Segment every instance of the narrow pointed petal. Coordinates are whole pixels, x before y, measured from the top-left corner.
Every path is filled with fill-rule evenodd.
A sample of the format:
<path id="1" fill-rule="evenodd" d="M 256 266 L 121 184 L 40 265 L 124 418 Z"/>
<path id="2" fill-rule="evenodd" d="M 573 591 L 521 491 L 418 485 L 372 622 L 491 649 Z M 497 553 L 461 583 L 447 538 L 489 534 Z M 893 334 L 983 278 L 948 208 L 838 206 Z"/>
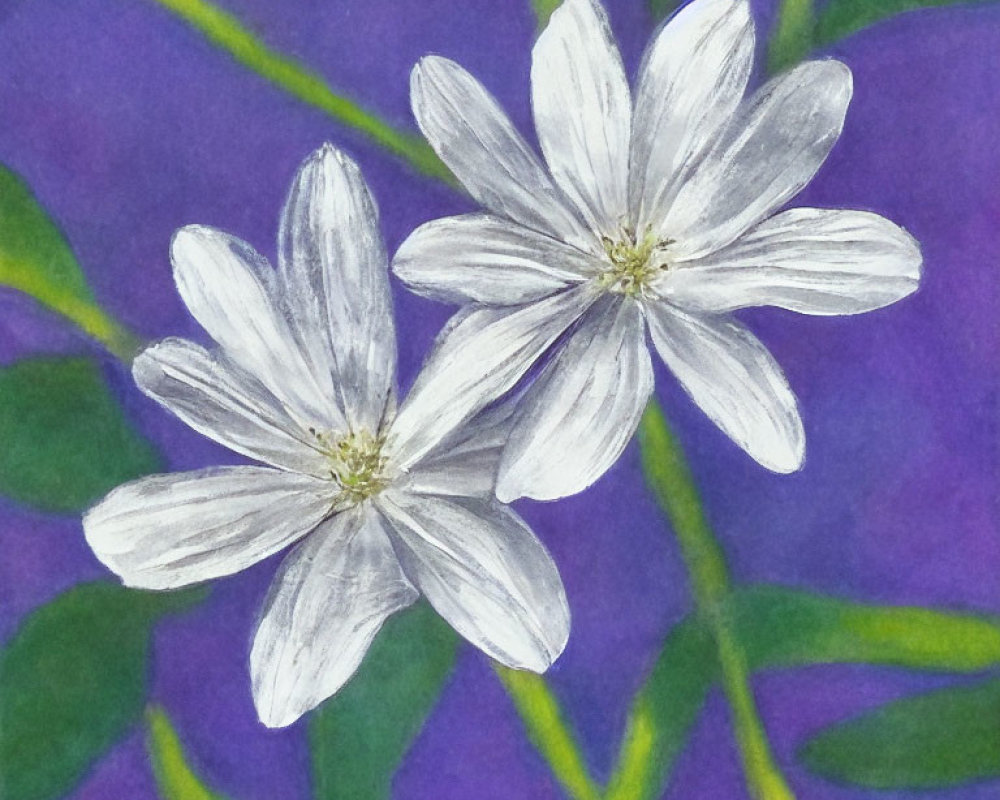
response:
<path id="1" fill-rule="evenodd" d="M 516 305 L 544 298 L 578 283 L 599 271 L 600 263 L 596 258 L 558 240 L 503 219 L 483 213 L 438 219 L 422 225 L 405 240 L 393 259 L 393 271 L 412 290 L 424 296 L 450 303 L 461 304 L 473 302 L 489 305 Z"/>
<path id="2" fill-rule="evenodd" d="M 460 502 L 420 495 L 385 493 L 377 501 L 396 533 L 396 549 L 406 572 L 434 607 L 460 634 L 493 658 L 510 667 L 543 673 L 562 652 L 568 638 L 570 621 L 569 608 L 557 568 L 543 545 L 516 514 L 499 503 L 469 500 Z"/>
<path id="3" fill-rule="evenodd" d="M 228 358 L 262 382 L 306 426 L 313 425 L 322 428 L 343 426 L 343 417 L 317 379 L 320 374 L 302 353 L 285 317 L 277 304 L 276 275 L 266 260 L 243 241 L 215 229 L 199 226 L 188 226 L 175 233 L 171 251 L 175 280 L 182 298 L 196 320 L 222 348 Z"/>
<path id="4" fill-rule="evenodd" d="M 139 388 L 200 433 L 241 454 L 280 468 L 315 475 L 322 475 L 326 459 L 309 444 L 307 436 L 268 390 L 248 373 L 192 342 L 180 339 L 166 339 L 144 350 L 133 362 L 132 373 Z"/>
<path id="5" fill-rule="evenodd" d="M 729 130 L 678 193 L 659 229 L 661 237 L 676 240 L 671 252 L 677 261 L 701 257 L 728 245 L 749 228 L 774 213 L 811 180 L 840 136 L 852 91 L 851 73 L 845 64 L 832 60 L 807 62 L 769 81 L 734 116 Z"/>
<path id="6" fill-rule="evenodd" d="M 427 56 L 416 65 L 411 76 L 411 102 L 418 125 L 433 148 L 475 199 L 494 214 L 510 219 L 536 231 L 578 244 L 590 238 L 533 152 L 489 93 L 458 64 L 439 56 Z"/>
<path id="7" fill-rule="evenodd" d="M 350 509 L 325 522 L 287 556 L 273 582 L 255 638 L 250 657 L 253 694 L 260 719 L 267 727 L 285 727 L 338 691 L 355 672 L 383 623 L 390 615 L 412 604 L 419 595 L 402 571 L 377 512 L 367 505 Z"/>
<path id="8" fill-rule="evenodd" d="M 318 524 L 330 510 L 329 482 L 282 471 L 253 467 L 228 467 L 148 477 L 120 486 L 83 516 L 84 534 L 95 555 L 129 586 L 147 589 L 169 589 L 221 577 L 243 570 L 301 538 Z"/>
<path id="9" fill-rule="evenodd" d="M 554 12 L 533 49 L 531 77 L 533 111 L 539 142 L 553 176 L 568 197 L 572 199 L 592 230 L 616 238 L 627 216 L 627 183 L 632 110 L 629 88 L 620 54 L 614 41 L 604 9 L 594 0 L 565 0 Z"/>
<path id="10" fill-rule="evenodd" d="M 640 67 L 633 120 L 630 183 L 631 209 L 640 231 L 660 225 L 681 186 L 727 126 L 743 98 L 753 63 L 754 31 L 748 0 L 695 0 L 669 19 L 655 36 Z"/>
<path id="11" fill-rule="evenodd" d="M 730 438 L 763 466 L 775 472 L 786 473 L 800 469 L 804 459 L 805 437 L 796 401 L 780 368 L 760 341 L 740 324 L 724 317 L 696 316 L 660 303 L 648 303 L 646 311 L 652 339 L 658 352 L 694 401 Z"/>
<path id="12" fill-rule="evenodd" d="M 496 496 L 505 503 L 523 496 L 548 501 L 580 492 L 599 478 L 620 456 L 635 431 L 653 387 L 653 371 L 646 343 L 642 314 L 637 302 L 607 299 L 591 308 L 586 318 L 521 401 L 501 463 Z"/>
<path id="13" fill-rule="evenodd" d="M 588 284 L 524 306 L 497 309 L 472 307 L 458 314 L 443 332 L 400 410 L 390 432 L 387 447 L 395 464 L 404 469 L 414 464 L 460 425 L 515 386 L 535 362 L 583 313 L 595 297 Z"/>
<path id="14" fill-rule="evenodd" d="M 320 366 L 322 384 L 328 398 L 337 398 L 352 428 L 378 429 L 395 386 L 396 344 L 386 254 L 379 228 L 377 207 L 355 162 L 328 144 L 309 156 L 298 171 L 284 207 L 279 236 L 279 271 L 283 298 L 293 330 L 312 363 Z"/>
<path id="15" fill-rule="evenodd" d="M 802 313 L 822 315 L 856 314 L 886 306 L 914 292 L 918 288 L 922 258 L 919 245 L 905 230 L 874 213 L 800 208 L 782 213 L 764 222 L 721 251 L 667 272 L 657 288 L 669 302 L 702 312 L 726 312 L 745 307 L 771 305 Z"/>

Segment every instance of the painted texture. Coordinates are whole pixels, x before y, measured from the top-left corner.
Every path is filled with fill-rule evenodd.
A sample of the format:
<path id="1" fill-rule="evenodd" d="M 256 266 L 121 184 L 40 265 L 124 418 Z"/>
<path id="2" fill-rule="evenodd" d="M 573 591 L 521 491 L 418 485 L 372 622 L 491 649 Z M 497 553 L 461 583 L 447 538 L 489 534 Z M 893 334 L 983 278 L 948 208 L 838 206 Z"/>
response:
<path id="1" fill-rule="evenodd" d="M 805 471 L 791 478 L 766 475 L 714 430 L 661 372 L 657 386 L 689 455 L 710 516 L 741 578 L 779 581 L 857 599 L 994 611 L 1000 606 L 996 520 L 997 264 L 1000 259 L 1000 207 L 992 100 L 1000 90 L 994 55 L 1000 42 L 1000 11 L 971 6 L 911 15 L 858 36 L 835 51 L 854 69 L 856 92 L 843 139 L 800 203 L 874 209 L 906 225 L 924 244 L 927 267 L 921 292 L 904 304 L 863 318 L 819 321 L 771 311 L 745 315 L 783 363 L 804 410 L 810 453 Z M 1 14 L 0 157 L 26 179 L 63 228 L 101 301 L 143 336 L 199 335 L 177 299 L 166 260 L 170 233 L 184 223 L 203 222 L 237 231 L 270 253 L 276 210 L 298 161 L 323 140 L 332 139 L 357 154 L 380 202 L 390 248 L 422 221 L 469 208 L 456 194 L 418 178 L 371 146 L 232 63 L 154 4 L 87 1 L 69 8 L 57 2 L 12 3 Z M 575 625 L 569 649 L 551 676 L 597 773 L 606 778 L 631 696 L 671 625 L 688 610 L 681 562 L 641 481 L 634 446 L 610 474 L 585 495 L 553 505 L 522 504 L 522 510 L 552 550 L 565 576 Z M 400 124 L 408 122 L 407 75 L 411 64 L 429 50 L 456 58 L 481 77 L 527 132 L 527 57 L 535 25 L 530 10 L 496 2 L 380 2 L 364 4 L 232 2 L 225 5 L 267 39 Z M 238 798 L 308 797 L 305 726 L 274 735 L 257 726 L 248 689 L 245 652 L 273 562 L 219 584 L 208 606 L 162 627 L 155 653 L 155 699 L 168 707 L 215 789 Z M 560 797 L 555 782 L 531 750 L 510 705 L 481 656 L 468 652 L 395 782 L 399 798 Z M 884 670 L 838 667 L 761 677 L 754 683 L 779 758 L 800 794 L 818 800 L 849 800 L 872 795 L 827 784 L 795 766 L 794 749 L 820 726 L 938 681 Z M 2 501 L 1 630 L 6 636 L 28 610 L 78 580 L 102 574 L 82 545 L 78 522 L 45 517 Z M 722 704 L 713 696 L 667 796 L 697 799 L 741 796 L 742 783 Z M 115 385 L 129 412 L 164 451 L 175 470 L 233 458 L 152 407 L 120 373 Z M 124 743 L 73 796 L 155 798 L 141 737 Z M 404 386 L 449 311 L 397 289 Z M 3 297 L 0 348 L 5 361 L 51 347 L 51 334 L 29 305 Z M 609 2 L 611 17 L 633 70 L 651 26 L 641 3 Z M 940 792 L 942 800 L 986 800 L 996 785 Z M 70 336 L 59 349 L 85 347 Z"/>

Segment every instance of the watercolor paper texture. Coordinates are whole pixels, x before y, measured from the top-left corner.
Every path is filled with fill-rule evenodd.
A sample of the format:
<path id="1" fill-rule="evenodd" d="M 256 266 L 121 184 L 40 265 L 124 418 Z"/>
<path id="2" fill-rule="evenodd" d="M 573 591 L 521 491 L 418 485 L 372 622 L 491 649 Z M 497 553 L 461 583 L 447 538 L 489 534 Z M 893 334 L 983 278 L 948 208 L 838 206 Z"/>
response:
<path id="1" fill-rule="evenodd" d="M 408 800 L 988 799 L 1000 795 L 1000 438 L 997 433 L 1000 326 L 1000 3 L 842 0 L 525 0 L 229 1 L 13 0 L 0 8 L 0 608 L 0 798 L 7 800 Z"/>

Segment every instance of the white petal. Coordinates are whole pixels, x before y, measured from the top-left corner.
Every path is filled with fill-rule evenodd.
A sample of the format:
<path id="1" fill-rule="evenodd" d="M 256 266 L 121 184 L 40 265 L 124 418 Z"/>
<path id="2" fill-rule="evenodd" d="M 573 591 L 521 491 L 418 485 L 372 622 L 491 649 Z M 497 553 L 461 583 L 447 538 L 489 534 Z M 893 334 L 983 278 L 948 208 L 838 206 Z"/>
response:
<path id="1" fill-rule="evenodd" d="M 323 365 L 323 386 L 329 398 L 337 397 L 352 429 L 378 430 L 395 385 L 396 344 L 389 284 L 387 258 L 379 228 L 377 209 L 358 166 L 347 156 L 327 144 L 307 158 L 298 171 L 283 210 L 279 239 L 279 269 L 284 297 L 294 331 L 313 363 Z"/>
<path id="2" fill-rule="evenodd" d="M 282 471 L 253 467 L 227 467 L 147 477 L 118 487 L 82 517 L 86 540 L 99 559 L 122 579 L 126 585 L 148 589 L 169 589 L 236 573 L 282 549 L 313 529 L 327 514 L 331 506 L 329 482 Z"/>
<path id="3" fill-rule="evenodd" d="M 658 226 L 687 177 L 727 125 L 742 100 L 753 63 L 754 31 L 748 0 L 697 0 L 685 6 L 664 24 L 647 51 L 640 68 L 633 120 L 630 184 L 631 209 L 639 231 L 644 231 L 649 225 Z"/>
<path id="4" fill-rule="evenodd" d="M 579 327 L 521 401 L 508 446 L 501 461 L 497 491 L 498 498 L 505 503 L 526 495 L 544 501 L 577 493 L 593 483 L 617 460 L 635 431 L 653 387 L 653 373 L 645 338 L 643 316 L 637 303 L 610 298 L 593 306 Z"/>
<path id="5" fill-rule="evenodd" d="M 485 411 L 460 427 L 410 469 L 405 485 L 407 490 L 416 493 L 488 499 L 493 497 L 501 455 L 509 437 L 514 418 L 515 402 L 507 401 Z"/>
<path id="6" fill-rule="evenodd" d="M 772 471 L 786 473 L 800 469 L 804 458 L 804 434 L 795 399 L 780 368 L 759 340 L 741 325 L 724 317 L 695 316 L 660 303 L 649 303 L 646 308 L 651 335 L 658 352 L 697 405 L 732 439 L 761 464 Z"/>
<path id="7" fill-rule="evenodd" d="M 834 315 L 861 313 L 888 305 L 912 293 L 918 286 L 922 259 L 918 243 L 904 230 L 883 217 L 867 212 L 801 208 L 790 210 L 769 219 L 727 247 L 700 260 L 667 271 L 657 288 L 668 301 L 699 311 L 722 312 L 751 306 L 772 305 L 807 314 Z"/>
<path id="8" fill-rule="evenodd" d="M 418 125 L 436 152 L 477 201 L 492 212 L 520 223 L 534 230 L 561 238 L 572 243 L 581 243 L 590 239 L 581 223 L 566 203 L 535 155 L 490 94 L 458 64 L 437 56 L 427 56 L 416 65 L 411 75 L 411 102 Z"/>
<path id="9" fill-rule="evenodd" d="M 533 49 L 531 75 L 532 103 L 539 142 L 553 176 L 559 185 L 574 202 L 592 229 L 608 236 L 616 237 L 627 217 L 627 184 L 631 122 L 631 99 L 624 68 L 603 8 L 594 0 L 565 0 L 554 12 Z"/>
<path id="10" fill-rule="evenodd" d="M 181 296 L 194 317 L 222 348 L 226 356 L 260 381 L 296 415 L 304 427 L 338 428 L 343 426 L 343 417 L 317 379 L 322 373 L 306 360 L 277 304 L 276 276 L 267 261 L 243 241 L 217 230 L 200 226 L 189 226 L 178 230 L 173 239 L 171 252 L 175 279 Z"/>
<path id="11" fill-rule="evenodd" d="M 588 284 L 527 305 L 500 309 L 470 307 L 456 315 L 442 333 L 393 424 L 386 446 L 394 464 L 403 469 L 412 465 L 464 422 L 514 387 L 536 360 L 578 319 L 593 300 L 594 294 Z"/>
<path id="12" fill-rule="evenodd" d="M 260 720 L 269 727 L 287 726 L 339 690 L 355 672 L 386 618 L 413 603 L 419 595 L 402 571 L 377 512 L 367 505 L 350 509 L 325 522 L 287 556 L 273 582 L 249 657 L 253 693 Z"/>
<path id="13" fill-rule="evenodd" d="M 246 372 L 190 341 L 172 338 L 160 342 L 144 350 L 133 362 L 132 373 L 138 387 L 194 429 L 237 452 L 280 468 L 316 475 L 324 474 L 325 458 L 309 444 L 308 437 L 267 389 Z"/>
<path id="14" fill-rule="evenodd" d="M 600 270 L 600 261 L 562 242 L 501 218 L 488 215 L 473 214 L 439 219 L 421 226 L 404 241 L 393 260 L 393 272 L 417 294 L 451 303 L 464 304 L 471 301 L 491 305 L 515 305 L 543 298 L 577 283 Z"/>
<path id="15" fill-rule="evenodd" d="M 674 257 L 684 260 L 703 256 L 728 244 L 754 224 L 769 216 L 808 183 L 825 160 L 840 134 L 852 92 L 851 72 L 843 63 L 830 60 L 807 62 L 771 80 L 737 111 L 730 129 L 678 193 L 658 232 L 662 237 L 677 240 L 672 249 Z"/>
<path id="16" fill-rule="evenodd" d="M 544 547 L 517 514 L 495 502 L 467 500 L 460 503 L 441 498 L 390 492 L 379 495 L 377 502 L 397 534 L 395 542 L 404 569 L 436 610 L 463 636 L 493 658 L 510 667 L 544 672 L 561 653 L 569 636 L 569 609 L 558 570 Z"/>

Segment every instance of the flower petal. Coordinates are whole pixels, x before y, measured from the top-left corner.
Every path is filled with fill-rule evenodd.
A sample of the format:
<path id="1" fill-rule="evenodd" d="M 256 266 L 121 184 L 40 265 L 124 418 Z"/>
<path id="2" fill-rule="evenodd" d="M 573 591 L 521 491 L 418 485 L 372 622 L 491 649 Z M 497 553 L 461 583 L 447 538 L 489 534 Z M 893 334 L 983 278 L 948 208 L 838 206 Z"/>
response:
<path id="1" fill-rule="evenodd" d="M 515 305 L 543 298 L 577 283 L 600 270 L 598 260 L 558 240 L 498 217 L 480 213 L 439 219 L 422 225 L 405 240 L 393 259 L 393 271 L 409 288 L 421 295 L 446 302 L 460 304 L 475 302 L 491 305 Z"/>
<path id="2" fill-rule="evenodd" d="M 316 475 L 324 474 L 325 458 L 311 446 L 305 434 L 270 392 L 254 378 L 222 358 L 189 341 L 171 338 L 147 348 L 133 362 L 132 371 L 134 379 L 141 390 L 177 416 L 190 427 L 237 452 L 280 468 Z"/>
<path id="3" fill-rule="evenodd" d="M 630 197 L 633 218 L 638 221 L 638 231 L 660 224 L 680 188 L 712 144 L 725 129 L 743 98 L 753 63 L 754 31 L 748 0 L 695 0 L 669 19 L 656 34 L 643 59 L 636 93 L 631 150 Z"/>
<path id="4" fill-rule="evenodd" d="M 312 363 L 322 366 L 322 379 L 327 398 L 337 397 L 352 429 L 378 430 L 395 386 L 396 344 L 386 254 L 378 224 L 378 211 L 358 166 L 347 156 L 327 144 L 308 157 L 298 171 L 284 207 L 279 236 L 279 276 L 291 326 Z"/>
<path id="5" fill-rule="evenodd" d="M 548 25 L 539 37 L 533 49 L 531 75 L 532 103 L 539 142 L 553 177 L 568 197 L 572 199 L 592 230 L 616 238 L 628 213 L 627 188 L 631 126 L 631 98 L 622 60 L 613 38 L 605 11 L 595 0 L 565 0 L 552 14 Z"/>
<path id="6" fill-rule="evenodd" d="M 513 511 L 493 501 L 456 501 L 389 491 L 380 495 L 376 501 L 396 532 L 395 547 L 406 572 L 433 606 L 459 633 L 490 656 L 509 667 L 544 672 L 564 649 L 569 633 L 569 609 L 559 573 L 548 552 L 522 520 Z"/>
<path id="7" fill-rule="evenodd" d="M 529 228 L 574 243 L 582 243 L 591 239 L 533 152 L 489 93 L 472 76 L 456 63 L 438 56 L 427 56 L 416 65 L 411 75 L 411 102 L 418 125 L 436 152 L 477 201 L 495 214 L 516 221 Z"/>
<path id="8" fill-rule="evenodd" d="M 280 550 L 312 530 L 327 514 L 331 505 L 329 482 L 301 475 L 259 467 L 227 467 L 147 477 L 120 486 L 82 517 L 86 540 L 99 559 L 130 586 L 148 589 L 169 589 L 236 573 Z"/>
<path id="9" fill-rule="evenodd" d="M 804 433 L 796 401 L 780 368 L 760 341 L 739 323 L 724 317 L 696 316 L 660 303 L 650 303 L 645 307 L 651 335 L 658 352 L 694 401 L 727 435 L 761 464 L 772 471 L 786 473 L 800 469 L 804 458 Z"/>
<path id="10" fill-rule="evenodd" d="M 347 510 L 324 523 L 286 557 L 271 587 L 249 659 L 254 699 L 261 721 L 268 727 L 285 727 L 338 691 L 355 672 L 387 616 L 412 604 L 420 595 L 404 575 L 382 525 L 381 516 L 367 504 Z"/>
<path id="11" fill-rule="evenodd" d="M 922 259 L 918 243 L 903 229 L 875 213 L 803 208 L 790 210 L 769 219 L 721 251 L 666 272 L 657 289 L 669 301 L 691 309 L 710 312 L 722 312 L 751 306 L 772 305 L 807 314 L 834 315 L 861 313 L 888 305 L 914 292 L 918 286 Z"/>
<path id="12" fill-rule="evenodd" d="M 260 381 L 298 418 L 303 427 L 343 427 L 343 417 L 321 385 L 322 372 L 307 361 L 300 349 L 286 319 L 277 306 L 276 276 L 267 261 L 242 240 L 208 227 L 190 226 L 178 230 L 173 239 L 171 252 L 175 280 L 182 298 L 194 317 L 222 348 L 226 356 Z"/>
<path id="13" fill-rule="evenodd" d="M 441 334 L 392 426 L 387 443 L 387 451 L 398 468 L 405 469 L 414 464 L 460 425 L 515 386 L 533 364 L 582 314 L 595 298 L 589 284 L 526 305 L 500 309 L 471 307 L 457 314 Z"/>
<path id="14" fill-rule="evenodd" d="M 679 191 L 659 230 L 661 237 L 675 240 L 672 250 L 674 259 L 687 260 L 703 256 L 727 245 L 754 224 L 772 214 L 811 180 L 840 136 L 852 91 L 851 73 L 844 63 L 831 60 L 807 62 L 769 81 L 736 114 L 728 132 Z"/>
<path id="15" fill-rule="evenodd" d="M 503 503 L 524 496 L 548 501 L 580 492 L 595 481 L 618 459 L 635 431 L 653 387 L 652 367 L 645 339 L 643 317 L 637 302 L 608 299 L 593 306 L 577 329 L 521 401 L 500 466 L 497 495 Z"/>
<path id="16" fill-rule="evenodd" d="M 493 497 L 501 455 L 509 437 L 514 418 L 515 403 L 508 401 L 497 405 L 479 414 L 467 423 L 461 426 L 410 469 L 405 485 L 407 490 L 414 493 L 489 499 Z"/>

